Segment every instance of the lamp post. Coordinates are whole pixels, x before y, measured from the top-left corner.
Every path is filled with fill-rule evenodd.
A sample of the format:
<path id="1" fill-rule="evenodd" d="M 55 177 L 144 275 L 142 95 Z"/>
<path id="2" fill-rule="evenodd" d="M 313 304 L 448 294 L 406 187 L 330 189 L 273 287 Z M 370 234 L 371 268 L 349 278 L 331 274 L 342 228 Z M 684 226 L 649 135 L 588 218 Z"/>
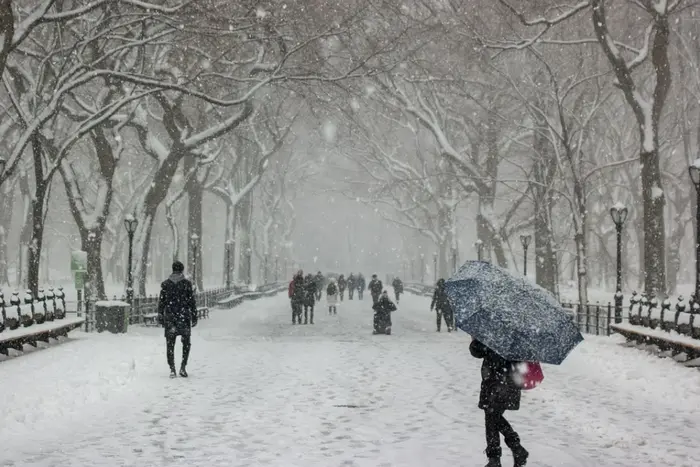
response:
<path id="1" fill-rule="evenodd" d="M 456 273 L 457 269 L 457 249 L 456 247 L 452 247 L 452 258 L 453 274 Z"/>
<path id="2" fill-rule="evenodd" d="M 421 283 L 422 285 L 425 281 L 425 260 L 424 255 L 422 252 L 420 255 L 421 263 L 420 261 L 421 273 Z"/>
<path id="3" fill-rule="evenodd" d="M 435 253 L 433 253 L 434 277 L 434 282 L 437 282 L 437 269 L 438 259 L 438 255 L 435 251 Z"/>
<path id="4" fill-rule="evenodd" d="M 483 241 L 479 239 L 477 239 L 475 243 L 475 245 L 477 248 L 478 261 L 482 261 L 482 253 Z"/>
<path id="5" fill-rule="evenodd" d="M 197 256 L 199 244 L 199 240 L 200 240 L 199 236 L 195 233 L 196 234 L 192 234 L 190 238 L 192 243 L 192 249 L 193 255 L 192 259 L 193 273 L 192 271 L 193 284 L 196 292 L 197 288 Z"/>
<path id="6" fill-rule="evenodd" d="M 128 214 L 124 219 L 124 224 L 127 231 L 129 244 L 128 254 L 127 277 L 127 282 L 126 295 L 127 301 L 130 305 L 133 300 L 133 276 L 132 272 L 133 250 L 133 241 L 135 232 L 139 222 L 133 214 Z"/>
<path id="7" fill-rule="evenodd" d="M 621 235 L 623 225 L 628 215 L 628 210 L 624 205 L 618 202 L 610 210 L 611 217 L 616 227 L 617 238 L 616 242 L 617 246 L 616 250 L 617 254 L 616 281 L 615 306 L 615 323 L 621 323 L 622 321 L 623 293 L 622 295 L 622 264 Z"/>
<path id="8" fill-rule="evenodd" d="M 523 266 L 524 276 L 527 276 L 527 253 L 528 247 L 531 241 L 531 235 L 520 235 L 520 240 L 524 250 L 524 262 Z"/>
<path id="9" fill-rule="evenodd" d="M 225 264 L 226 272 L 225 276 L 226 280 L 226 288 L 230 289 L 232 284 L 233 268 L 232 269 L 231 259 L 233 248 L 233 243 L 231 239 L 227 239 L 225 243 L 225 260 L 226 258 Z"/>

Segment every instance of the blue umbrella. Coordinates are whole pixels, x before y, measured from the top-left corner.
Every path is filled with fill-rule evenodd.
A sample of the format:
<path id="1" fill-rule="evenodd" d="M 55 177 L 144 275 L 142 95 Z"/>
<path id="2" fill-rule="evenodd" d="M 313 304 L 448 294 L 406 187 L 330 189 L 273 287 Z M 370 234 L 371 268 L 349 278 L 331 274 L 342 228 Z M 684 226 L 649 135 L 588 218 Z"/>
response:
<path id="1" fill-rule="evenodd" d="M 516 276 L 504 269 L 485 262 L 467 261 L 454 276 L 446 281 L 446 291 L 455 312 L 456 326 L 484 344 L 502 357 L 514 361 L 533 361 L 552 364 L 560 364 L 574 347 L 583 340 L 571 316 L 565 311 L 552 294 L 520 276 Z"/>

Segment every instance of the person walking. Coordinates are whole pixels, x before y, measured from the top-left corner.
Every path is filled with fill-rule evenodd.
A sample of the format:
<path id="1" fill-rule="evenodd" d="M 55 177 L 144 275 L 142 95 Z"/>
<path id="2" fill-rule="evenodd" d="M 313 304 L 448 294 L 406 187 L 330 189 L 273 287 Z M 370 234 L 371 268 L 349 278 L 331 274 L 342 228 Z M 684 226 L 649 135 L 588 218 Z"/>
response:
<path id="1" fill-rule="evenodd" d="M 329 314 L 337 314 L 337 308 L 339 289 L 338 285 L 335 279 L 331 278 L 326 290 L 326 294 L 327 302 L 329 309 Z"/>
<path id="2" fill-rule="evenodd" d="M 313 320 L 314 316 L 314 310 L 317 284 L 315 279 L 312 274 L 308 274 L 305 279 L 303 287 L 304 289 L 304 297 L 303 301 L 304 311 L 304 325 L 309 324 L 309 310 L 310 312 L 310 324 L 314 324 Z"/>
<path id="3" fill-rule="evenodd" d="M 316 284 L 315 300 L 316 302 L 320 301 L 322 295 L 322 291 L 325 284 L 325 278 L 320 270 L 319 270 L 314 279 Z"/>
<path id="4" fill-rule="evenodd" d="M 357 280 L 353 273 L 351 272 L 348 277 L 347 281 L 349 300 L 353 300 L 354 293 L 357 288 Z"/>
<path id="5" fill-rule="evenodd" d="M 454 314 L 445 289 L 445 280 L 441 278 L 437 282 L 434 292 L 430 308 L 431 312 L 435 308 L 437 321 L 437 332 L 440 332 L 442 319 L 444 318 L 448 332 L 451 332 L 454 328 Z"/>
<path id="6" fill-rule="evenodd" d="M 521 390 L 513 378 L 517 362 L 508 361 L 477 340 L 472 339 L 469 349 L 473 357 L 483 359 L 481 370 L 482 378 L 478 407 L 485 412 L 485 420 L 486 454 L 488 458 L 488 463 L 485 467 L 502 467 L 501 460 L 502 451 L 500 443 L 500 434 L 504 436 L 505 443 L 511 449 L 514 460 L 514 467 L 522 467 L 526 465 L 529 454 L 521 445 L 519 435 L 504 417 L 505 410 L 520 410 Z"/>
<path id="7" fill-rule="evenodd" d="M 363 299 L 363 293 L 366 287 L 366 282 L 365 278 L 362 273 L 359 273 L 356 279 L 356 286 L 358 294 L 358 299 L 361 300 Z"/>
<path id="8" fill-rule="evenodd" d="M 174 356 L 175 345 L 177 336 L 180 336 L 182 345 L 182 359 L 179 373 L 180 377 L 189 377 L 186 369 L 191 348 L 191 328 L 197 325 L 197 311 L 193 285 L 184 275 L 184 266 L 182 262 L 176 260 L 172 265 L 172 274 L 161 284 L 161 288 L 158 305 L 158 322 L 164 327 L 166 342 L 166 356 L 171 378 L 177 378 Z"/>
<path id="9" fill-rule="evenodd" d="M 392 288 L 393 286 L 396 302 L 398 305 L 400 298 L 400 296 L 403 292 L 403 283 L 400 278 L 397 277 L 396 276 L 392 282 Z"/>
<path id="10" fill-rule="evenodd" d="M 340 275 L 337 281 L 337 285 L 339 294 L 339 298 L 341 302 L 343 301 L 344 297 L 344 293 L 347 286 L 347 282 L 343 274 L 340 274 Z"/>
<path id="11" fill-rule="evenodd" d="M 370 291 L 373 302 L 373 304 L 376 304 L 383 290 L 383 286 L 382 281 L 378 279 L 377 274 L 373 274 L 372 279 L 368 285 L 368 290 Z"/>
<path id="12" fill-rule="evenodd" d="M 292 325 L 301 324 L 301 318 L 303 305 L 305 296 L 305 292 L 303 271 L 299 269 L 290 283 L 289 290 L 289 296 L 292 308 Z"/>

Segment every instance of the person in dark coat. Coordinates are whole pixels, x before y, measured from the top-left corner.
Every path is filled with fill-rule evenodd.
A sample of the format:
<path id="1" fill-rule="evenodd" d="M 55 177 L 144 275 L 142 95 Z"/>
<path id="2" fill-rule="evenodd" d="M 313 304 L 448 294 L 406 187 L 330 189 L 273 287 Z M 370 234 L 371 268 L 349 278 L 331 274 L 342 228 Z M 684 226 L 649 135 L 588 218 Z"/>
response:
<path id="1" fill-rule="evenodd" d="M 381 332 L 385 329 L 392 327 L 391 313 L 397 310 L 396 306 L 389 298 L 388 294 L 385 290 L 373 305 L 373 310 L 375 311 L 374 320 L 374 334 Z M 386 333 L 390 335 L 390 330 Z"/>
<path id="2" fill-rule="evenodd" d="M 373 274 L 372 279 L 368 285 L 368 290 L 370 291 L 373 302 L 375 305 L 379 299 L 379 297 L 382 293 L 383 287 L 382 281 L 378 279 L 377 274 Z"/>
<path id="3" fill-rule="evenodd" d="M 309 324 L 309 310 L 310 312 L 310 324 L 314 324 L 313 319 L 314 315 L 314 311 L 316 292 L 317 287 L 315 277 L 310 274 L 308 274 L 304 282 L 304 298 L 303 302 L 304 310 L 304 324 Z"/>
<path id="4" fill-rule="evenodd" d="M 344 297 L 344 293 L 348 283 L 345 278 L 343 274 L 341 274 L 338 279 L 337 281 L 337 285 L 339 294 L 339 298 L 341 302 L 343 301 Z"/>
<path id="5" fill-rule="evenodd" d="M 521 467 L 526 465 L 529 453 L 521 446 L 519 436 L 504 417 L 505 410 L 519 410 L 521 394 L 521 389 L 514 383 L 513 376 L 517 362 L 508 361 L 474 338 L 469 349 L 473 357 L 483 359 L 481 370 L 482 380 L 478 407 L 485 411 L 485 431 L 487 447 L 486 452 L 489 461 L 486 467 L 501 467 L 501 457 L 500 434 L 503 434 L 506 444 L 512 451 L 515 463 L 513 467 Z"/>
<path id="6" fill-rule="evenodd" d="M 303 271 L 299 270 L 294 277 L 290 285 L 289 295 L 291 300 L 293 324 L 301 324 L 301 318 L 305 295 L 305 291 Z"/>
<path id="7" fill-rule="evenodd" d="M 165 332 L 167 361 L 171 372 L 169 377 L 173 378 L 177 377 L 174 358 L 174 353 L 177 335 L 181 337 L 182 349 L 182 360 L 179 375 L 183 377 L 188 377 L 186 369 L 191 348 L 191 328 L 197 325 L 197 310 L 193 287 L 192 283 L 184 277 L 184 265 L 179 261 L 175 261 L 172 266 L 172 273 L 169 278 L 162 283 L 158 306 L 158 321 L 164 328 Z"/>
<path id="8" fill-rule="evenodd" d="M 319 270 L 314 279 L 316 284 L 315 301 L 320 301 L 322 295 L 322 291 L 325 283 L 325 278 L 321 272 Z"/>
<path id="9" fill-rule="evenodd" d="M 392 286 L 394 290 L 394 292 L 397 305 L 398 304 L 400 299 L 400 296 L 403 292 L 403 284 L 400 278 L 397 277 L 396 276 L 392 282 Z"/>
<path id="10" fill-rule="evenodd" d="M 431 310 L 435 309 L 437 316 L 437 332 L 440 332 L 442 319 L 444 318 L 448 332 L 451 332 L 454 328 L 454 314 L 445 289 L 445 280 L 441 278 L 437 282 L 430 308 Z"/>
<path id="11" fill-rule="evenodd" d="M 363 293 L 366 287 L 366 281 L 362 273 L 359 273 L 356 279 L 356 286 L 358 294 L 358 299 L 361 300 L 363 299 Z"/>
<path id="12" fill-rule="evenodd" d="M 347 282 L 349 298 L 349 300 L 353 300 L 354 293 L 357 288 L 357 280 L 353 273 L 351 272 L 348 277 Z"/>

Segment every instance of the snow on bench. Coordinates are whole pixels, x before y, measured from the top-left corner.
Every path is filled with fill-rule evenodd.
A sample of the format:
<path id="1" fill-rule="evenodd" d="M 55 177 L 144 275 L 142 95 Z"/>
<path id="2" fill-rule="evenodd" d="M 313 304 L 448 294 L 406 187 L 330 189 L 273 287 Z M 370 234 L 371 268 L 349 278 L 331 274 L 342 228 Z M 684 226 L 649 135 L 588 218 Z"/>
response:
<path id="1" fill-rule="evenodd" d="M 652 329 L 637 325 L 633 325 L 626 323 L 611 324 L 611 328 L 623 334 L 627 333 L 637 335 L 650 341 L 664 341 L 671 344 L 692 350 L 700 352 L 700 340 L 684 335 L 678 333 L 674 331 L 665 331 L 658 329 Z"/>

